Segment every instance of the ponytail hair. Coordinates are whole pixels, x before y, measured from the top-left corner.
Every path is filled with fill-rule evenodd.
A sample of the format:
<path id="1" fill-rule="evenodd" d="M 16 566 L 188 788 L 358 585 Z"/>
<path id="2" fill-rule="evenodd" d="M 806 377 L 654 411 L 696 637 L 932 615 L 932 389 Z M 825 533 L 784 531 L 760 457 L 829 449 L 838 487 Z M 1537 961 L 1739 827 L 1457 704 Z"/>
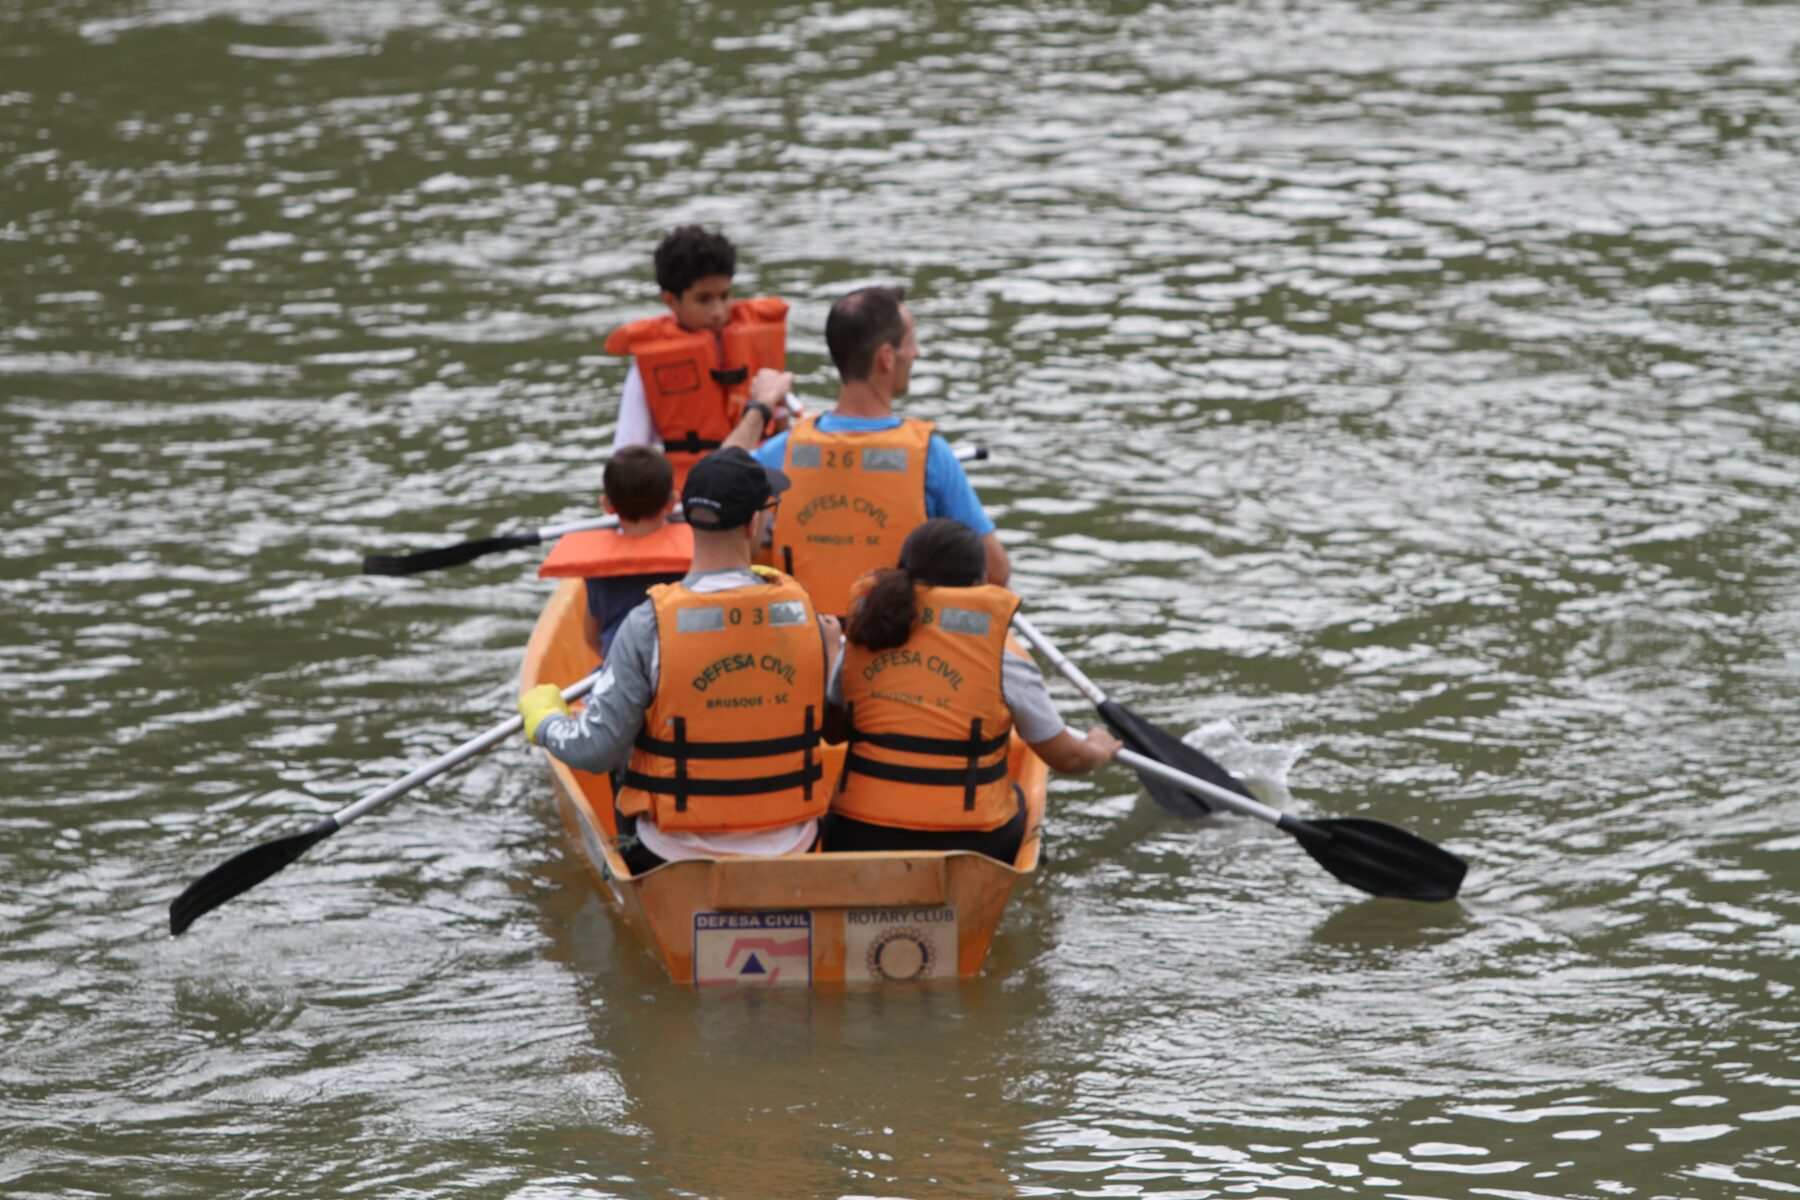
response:
<path id="1" fill-rule="evenodd" d="M 863 594 L 851 615 L 844 635 L 855 645 L 877 652 L 898 647 L 908 640 L 918 619 L 915 585 L 961 587 L 980 585 L 986 578 L 986 552 L 981 537 L 963 523 L 947 518 L 932 518 L 914 529 L 901 546 L 899 567 L 876 570 L 873 585 Z"/>

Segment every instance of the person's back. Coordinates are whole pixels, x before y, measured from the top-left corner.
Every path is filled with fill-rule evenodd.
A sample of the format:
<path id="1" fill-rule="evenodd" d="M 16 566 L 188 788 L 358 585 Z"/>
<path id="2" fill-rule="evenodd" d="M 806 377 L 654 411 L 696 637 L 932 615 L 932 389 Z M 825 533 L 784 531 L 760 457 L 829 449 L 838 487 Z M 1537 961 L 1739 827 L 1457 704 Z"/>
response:
<path id="1" fill-rule="evenodd" d="M 1008 862 L 1015 858 L 1026 830 L 1024 805 L 1006 773 L 1013 729 L 1056 770 L 1084 774 L 1111 758 L 1120 744 L 1101 728 L 1081 739 L 1068 731 L 1051 703 L 1035 663 L 1007 650 L 1008 631 L 1020 599 L 1005 589 L 985 582 L 985 557 L 980 539 L 960 522 L 938 518 L 918 526 L 903 543 L 899 567 L 878 571 L 857 584 L 842 662 L 828 690 L 836 725 L 848 726 L 846 769 L 824 837 L 827 850 L 974 850 Z"/>
<path id="2" fill-rule="evenodd" d="M 648 446 L 634 446 L 616 452 L 604 468 L 602 506 L 620 519 L 617 529 L 584 531 L 563 536 L 538 570 L 539 577 L 576 577 L 584 579 L 587 607 L 584 624 L 588 642 L 603 659 L 618 628 L 630 612 L 644 602 L 652 586 L 677 582 L 688 573 L 693 555 L 692 530 L 667 519 L 674 496 L 672 466 L 664 455 Z"/>
<path id="3" fill-rule="evenodd" d="M 913 320 L 901 288 L 875 287 L 855 290 L 835 302 L 826 324 L 826 341 L 842 383 L 834 411 L 798 422 L 753 450 L 760 462 L 780 469 L 794 482 L 774 526 L 773 560 L 801 580 L 822 612 L 847 613 L 851 584 L 865 572 L 894 563 L 904 537 L 929 517 L 952 517 L 985 539 L 989 580 L 1002 585 L 1010 574 L 1004 549 L 953 451 L 928 422 L 894 415 L 893 401 L 907 391 L 918 349 Z M 750 447 L 765 428 L 748 416 L 733 443 Z"/>
<path id="4" fill-rule="evenodd" d="M 654 253 L 655 275 L 667 313 L 631 322 L 610 333 L 603 347 L 609 353 L 633 358 L 622 395 L 614 445 L 615 452 L 631 445 L 660 445 L 673 464 L 677 491 L 695 462 L 723 444 L 741 417 L 750 379 L 761 369 L 784 370 L 787 303 L 775 296 L 733 300 L 736 247 L 721 234 L 686 225 L 667 234 Z"/>
<path id="5" fill-rule="evenodd" d="M 749 833 L 799 824 L 824 814 L 829 793 L 819 754 L 824 719 L 825 651 L 815 613 L 804 590 L 788 576 L 765 569 L 745 580 L 720 580 L 730 586 L 702 589 L 685 582 L 651 589 L 658 654 L 657 683 L 618 795 L 618 810 L 629 817 L 647 815 L 660 833 Z"/>

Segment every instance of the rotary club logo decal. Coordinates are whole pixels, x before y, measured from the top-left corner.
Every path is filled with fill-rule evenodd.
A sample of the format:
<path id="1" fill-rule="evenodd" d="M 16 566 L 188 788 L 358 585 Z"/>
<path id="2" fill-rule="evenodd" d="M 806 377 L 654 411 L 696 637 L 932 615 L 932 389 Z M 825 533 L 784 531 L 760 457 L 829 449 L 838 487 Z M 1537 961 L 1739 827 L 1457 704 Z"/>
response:
<path id="1" fill-rule="evenodd" d="M 936 963 L 937 952 L 923 932 L 911 926 L 905 926 L 884 932 L 872 942 L 865 957 L 866 967 L 871 977 L 892 981 L 907 981 L 930 976 Z"/>
<path id="2" fill-rule="evenodd" d="M 908 982 L 955 978 L 957 971 L 958 940 L 956 911 L 952 906 L 903 909 L 855 909 L 845 912 L 846 981 L 855 982 Z"/>

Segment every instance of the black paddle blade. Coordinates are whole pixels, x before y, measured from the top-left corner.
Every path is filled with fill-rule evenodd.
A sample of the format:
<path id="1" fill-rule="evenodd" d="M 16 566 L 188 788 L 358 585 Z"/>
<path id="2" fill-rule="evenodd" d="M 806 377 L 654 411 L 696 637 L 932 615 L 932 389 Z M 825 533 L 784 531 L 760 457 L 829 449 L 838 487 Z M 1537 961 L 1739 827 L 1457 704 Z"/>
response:
<path id="1" fill-rule="evenodd" d="M 464 564 L 489 554 L 535 545 L 541 541 L 540 535 L 535 532 L 501 535 L 406 555 L 392 556 L 370 555 L 363 559 L 362 573 L 374 575 L 405 576 Z"/>
<path id="2" fill-rule="evenodd" d="M 1206 755 L 1112 700 L 1107 700 L 1098 706 L 1098 711 L 1109 728 L 1129 749 L 1171 767 L 1252 799 L 1252 795 L 1238 779 Z M 1203 817 L 1219 810 L 1203 797 L 1149 774 L 1138 772 L 1140 782 L 1159 807 L 1176 816 L 1187 818 Z"/>
<path id="3" fill-rule="evenodd" d="M 1420 901 L 1446 901 L 1456 897 L 1468 869 L 1465 860 L 1410 832 L 1379 820 L 1359 818 L 1301 819 L 1284 814 L 1277 825 L 1293 836 L 1318 863 L 1342 882 L 1372 895 Z"/>
<path id="4" fill-rule="evenodd" d="M 199 917 L 272 876 L 297 859 L 312 846 L 338 830 L 336 819 L 328 818 L 306 831 L 261 844 L 237 855 L 209 871 L 184 890 L 170 903 L 170 930 L 172 936 L 178 936 Z"/>

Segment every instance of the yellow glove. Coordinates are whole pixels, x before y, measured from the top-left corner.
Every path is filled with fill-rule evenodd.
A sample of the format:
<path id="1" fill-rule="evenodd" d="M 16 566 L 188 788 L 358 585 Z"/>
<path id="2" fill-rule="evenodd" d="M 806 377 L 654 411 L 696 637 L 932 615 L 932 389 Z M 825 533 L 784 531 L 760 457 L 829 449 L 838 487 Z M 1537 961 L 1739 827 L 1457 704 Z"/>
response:
<path id="1" fill-rule="evenodd" d="M 558 686 L 547 683 L 536 686 L 519 698 L 518 707 L 524 723 L 524 733 L 530 743 L 536 746 L 536 732 L 546 717 L 553 713 L 559 713 L 564 716 L 572 716 L 571 711 Z"/>

